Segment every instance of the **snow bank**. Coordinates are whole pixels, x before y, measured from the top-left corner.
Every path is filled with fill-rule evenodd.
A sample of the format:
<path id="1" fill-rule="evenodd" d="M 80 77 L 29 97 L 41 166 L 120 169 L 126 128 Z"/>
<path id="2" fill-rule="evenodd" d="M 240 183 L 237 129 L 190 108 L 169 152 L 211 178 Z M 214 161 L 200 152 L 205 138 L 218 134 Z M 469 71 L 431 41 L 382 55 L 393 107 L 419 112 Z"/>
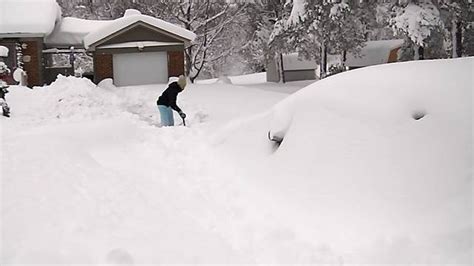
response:
<path id="1" fill-rule="evenodd" d="M 276 254 L 290 250 L 292 255 L 307 252 L 307 248 L 291 237 L 291 230 L 279 226 L 279 221 L 264 215 L 266 203 L 254 201 L 259 195 L 252 186 L 246 186 L 235 173 L 233 164 L 222 159 L 207 142 L 207 135 L 224 123 L 234 118 L 258 113 L 270 107 L 286 95 L 223 84 L 201 85 L 189 84 L 179 97 L 178 102 L 191 120 L 190 127 L 159 128 L 141 122 L 150 115 L 157 115 L 156 99 L 167 86 L 163 85 L 120 88 L 98 88 L 85 79 L 61 77 L 49 87 L 30 89 L 12 85 L 12 97 L 8 99 L 17 111 L 12 119 L 0 119 L 1 148 L 2 186 L 2 264 L 78 264 L 99 265 L 103 263 L 167 264 L 254 263 L 258 261 L 272 261 Z M 75 103 L 95 103 L 87 108 L 66 105 L 57 106 L 60 98 L 76 99 Z M 85 113 L 81 115 L 56 118 L 57 110 L 70 110 Z M 119 113 L 111 117 L 106 116 L 122 110 L 134 113 L 131 117 Z M 114 94 L 122 100 L 115 104 Z M 208 119 L 203 123 L 194 122 L 200 119 Z M 159 117 L 153 117 L 149 120 L 159 121 Z M 44 104 L 46 110 L 37 109 Z"/>
<path id="2" fill-rule="evenodd" d="M 7 100 L 12 110 L 12 118 L 17 117 L 21 119 L 29 118 L 30 122 L 35 123 L 45 123 L 64 122 L 73 120 L 77 121 L 102 118 L 116 115 L 122 112 L 119 106 L 122 102 L 116 95 L 98 87 L 88 79 L 84 78 L 67 77 L 59 75 L 56 81 L 49 86 L 41 87 L 37 87 L 30 89 L 26 87 L 16 86 L 12 86 Z"/>
<path id="3" fill-rule="evenodd" d="M 108 90 L 114 90 L 118 88 L 114 85 L 113 80 L 112 78 L 106 78 L 99 82 L 98 87 Z"/>
<path id="4" fill-rule="evenodd" d="M 262 193 L 273 199 L 276 205 L 274 212 L 283 223 L 297 225 L 296 232 L 315 246 L 325 246 L 328 252 L 348 263 L 453 263 L 472 264 L 472 80 L 473 58 L 467 59 L 412 62 L 370 67 L 341 74 L 320 81 L 294 94 L 277 105 L 270 114 L 233 127 L 231 137 L 218 142 L 224 153 L 238 152 L 228 156 L 239 162 L 242 177 L 253 181 L 256 187 L 264 187 L 266 191 Z M 280 146 L 266 140 L 268 130 L 284 139 Z M 309 258 L 305 263 L 314 262 Z"/>
<path id="5" fill-rule="evenodd" d="M 44 36 L 49 34 L 53 31 L 55 24 L 59 22 L 61 18 L 61 9 L 55 0 L 2 0 L 0 8 L 0 33 L 22 33 L 39 34 Z"/>

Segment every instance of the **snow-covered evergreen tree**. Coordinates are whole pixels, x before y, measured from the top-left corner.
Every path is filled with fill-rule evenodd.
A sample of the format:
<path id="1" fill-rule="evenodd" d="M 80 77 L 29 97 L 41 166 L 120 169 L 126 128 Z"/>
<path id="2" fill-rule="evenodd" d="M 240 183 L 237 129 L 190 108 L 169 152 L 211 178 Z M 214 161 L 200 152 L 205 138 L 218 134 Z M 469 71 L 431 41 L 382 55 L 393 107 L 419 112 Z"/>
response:
<path id="1" fill-rule="evenodd" d="M 241 53 L 248 63 L 248 68 L 249 68 L 256 72 L 263 70 L 269 62 L 270 59 L 274 57 L 274 50 L 272 50 L 269 44 L 270 37 L 275 24 L 282 17 L 283 7 L 285 0 L 269 0 L 267 1 L 256 1 L 253 3 L 249 4 L 246 10 L 248 19 L 247 30 L 248 35 L 246 39 L 247 43 L 242 48 Z"/>
<path id="2" fill-rule="evenodd" d="M 462 56 L 463 52 L 463 34 L 467 29 L 472 21 L 468 20 L 472 17 L 473 10 L 473 6 L 471 0 L 437 0 L 438 7 L 441 11 L 441 16 L 445 25 L 446 30 L 450 33 L 449 35 L 450 44 L 451 56 L 454 58 Z"/>
<path id="3" fill-rule="evenodd" d="M 443 23 L 440 17 L 440 13 L 438 9 L 431 0 L 398 0 L 393 7 L 393 16 L 390 21 L 390 23 L 394 31 L 405 35 L 415 46 L 415 59 L 419 59 L 423 57 L 423 49 L 426 45 L 432 33 L 443 27 Z"/>
<path id="4" fill-rule="evenodd" d="M 323 0 L 293 0 L 286 3 L 286 14 L 275 25 L 271 38 L 272 45 L 285 52 L 296 51 L 303 57 L 321 62 L 320 73 L 320 77 L 326 76 L 327 56 L 328 52 L 332 54 L 342 54 L 347 51 L 356 51 L 361 45 L 364 40 L 364 29 L 362 21 L 357 17 L 353 11 L 352 2 L 347 0 L 337 0 L 333 1 Z"/>

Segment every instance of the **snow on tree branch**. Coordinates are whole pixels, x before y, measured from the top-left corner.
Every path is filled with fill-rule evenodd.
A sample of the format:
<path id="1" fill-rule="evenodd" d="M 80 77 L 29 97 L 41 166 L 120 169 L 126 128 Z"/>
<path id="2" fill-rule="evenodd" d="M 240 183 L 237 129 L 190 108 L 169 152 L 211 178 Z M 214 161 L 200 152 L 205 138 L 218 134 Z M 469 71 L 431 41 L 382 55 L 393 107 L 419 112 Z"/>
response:
<path id="1" fill-rule="evenodd" d="M 396 31 L 400 31 L 404 33 L 417 45 L 424 46 L 427 38 L 429 37 L 434 28 L 443 26 L 443 24 L 440 18 L 440 12 L 430 0 L 419 0 L 417 5 L 415 2 L 409 3 L 405 6 L 394 6 L 395 15 L 391 20 L 392 28 Z"/>

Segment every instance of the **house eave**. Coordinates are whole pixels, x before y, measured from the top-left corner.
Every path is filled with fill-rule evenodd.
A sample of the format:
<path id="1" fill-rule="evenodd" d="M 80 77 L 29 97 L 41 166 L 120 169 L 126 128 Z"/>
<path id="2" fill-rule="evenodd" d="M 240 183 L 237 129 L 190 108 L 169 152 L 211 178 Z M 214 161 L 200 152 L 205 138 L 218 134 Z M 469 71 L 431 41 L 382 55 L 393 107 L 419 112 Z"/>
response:
<path id="1" fill-rule="evenodd" d="M 0 33 L 0 39 L 11 39 L 30 38 L 44 38 L 45 36 L 45 34 L 41 33 Z"/>

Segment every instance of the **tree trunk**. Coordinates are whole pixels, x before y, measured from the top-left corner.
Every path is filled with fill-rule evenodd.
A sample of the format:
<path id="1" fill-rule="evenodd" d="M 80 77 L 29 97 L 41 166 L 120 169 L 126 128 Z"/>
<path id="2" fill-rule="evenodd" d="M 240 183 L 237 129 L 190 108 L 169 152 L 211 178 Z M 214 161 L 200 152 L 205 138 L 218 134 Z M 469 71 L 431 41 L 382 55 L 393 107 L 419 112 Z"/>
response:
<path id="1" fill-rule="evenodd" d="M 185 54 L 186 59 L 185 62 L 185 74 L 188 78 L 190 76 L 192 67 L 191 55 L 192 49 L 191 47 L 186 49 L 188 50 Z"/>
<path id="2" fill-rule="evenodd" d="M 451 30 L 452 38 L 452 58 L 456 58 L 459 57 L 458 50 L 458 45 L 457 32 L 458 28 L 457 26 L 457 22 L 455 18 L 453 18 L 451 22 L 452 22 Z"/>
<path id="3" fill-rule="evenodd" d="M 322 79 L 326 77 L 327 63 L 327 50 L 325 44 L 323 43 L 321 47 L 321 56 L 320 73 L 320 79 Z"/>
<path id="4" fill-rule="evenodd" d="M 347 52 L 345 49 L 342 54 L 342 65 L 345 71 L 347 56 Z"/>
<path id="5" fill-rule="evenodd" d="M 423 60 L 424 58 L 424 47 L 420 45 L 416 44 L 414 46 L 414 60 Z"/>
<path id="6" fill-rule="evenodd" d="M 416 60 L 419 60 L 419 47 L 416 43 L 414 46 L 414 58 L 412 59 Z"/>
<path id="7" fill-rule="evenodd" d="M 277 70 L 279 77 L 280 82 L 285 83 L 284 70 L 283 54 L 279 53 L 278 56 L 275 56 L 275 61 L 277 65 Z"/>
<path id="8" fill-rule="evenodd" d="M 462 23 L 458 21 L 456 26 L 457 28 L 456 40 L 457 44 L 457 56 L 460 57 L 463 55 L 463 43 L 462 39 L 463 35 Z"/>
<path id="9" fill-rule="evenodd" d="M 424 48 L 425 47 L 421 46 L 418 48 L 419 60 L 424 60 Z"/>

